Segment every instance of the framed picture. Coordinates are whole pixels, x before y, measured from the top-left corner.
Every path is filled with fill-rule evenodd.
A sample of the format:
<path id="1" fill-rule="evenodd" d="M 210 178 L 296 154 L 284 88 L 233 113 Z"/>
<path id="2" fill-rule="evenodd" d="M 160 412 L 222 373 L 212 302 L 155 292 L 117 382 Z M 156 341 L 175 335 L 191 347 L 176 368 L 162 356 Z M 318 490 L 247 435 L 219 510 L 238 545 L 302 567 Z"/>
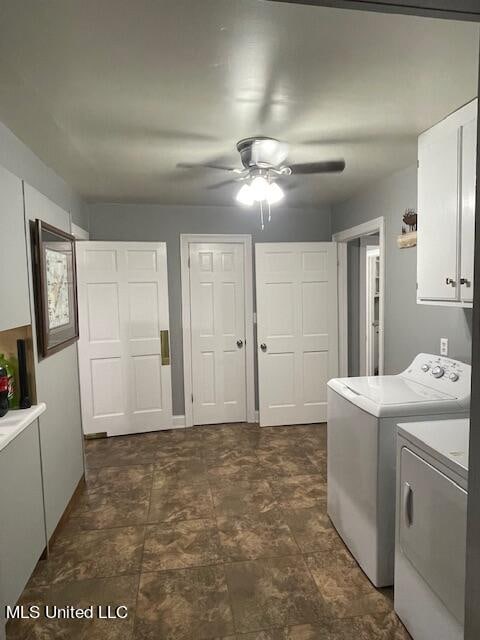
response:
<path id="1" fill-rule="evenodd" d="M 75 237 L 38 219 L 33 224 L 33 241 L 35 300 L 37 323 L 38 350 L 40 356 L 45 358 L 73 343 L 78 339 L 78 315 L 75 247 Z"/>

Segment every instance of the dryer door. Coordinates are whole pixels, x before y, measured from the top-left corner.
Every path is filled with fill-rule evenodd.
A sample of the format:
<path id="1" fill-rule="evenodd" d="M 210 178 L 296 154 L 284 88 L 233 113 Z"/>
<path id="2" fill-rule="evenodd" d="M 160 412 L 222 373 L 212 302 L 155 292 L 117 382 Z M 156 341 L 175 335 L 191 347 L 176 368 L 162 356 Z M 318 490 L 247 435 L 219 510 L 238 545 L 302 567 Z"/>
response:
<path id="1" fill-rule="evenodd" d="M 401 493 L 400 508 L 400 546 L 402 551 L 417 571 L 462 625 L 464 620 L 464 598 L 466 538 L 467 493 L 453 481 L 407 448 L 403 447 L 401 454 L 400 489 Z"/>

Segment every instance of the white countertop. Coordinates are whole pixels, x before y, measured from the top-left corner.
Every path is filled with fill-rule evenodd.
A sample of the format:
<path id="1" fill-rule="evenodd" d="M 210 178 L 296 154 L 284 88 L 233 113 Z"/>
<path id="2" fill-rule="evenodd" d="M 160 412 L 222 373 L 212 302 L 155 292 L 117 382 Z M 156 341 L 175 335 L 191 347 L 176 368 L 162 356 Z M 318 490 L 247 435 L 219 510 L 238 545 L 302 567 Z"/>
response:
<path id="1" fill-rule="evenodd" d="M 27 409 L 15 410 L 10 410 L 4 417 L 0 418 L 0 451 L 4 448 L 29 425 L 43 413 L 46 409 L 46 403 L 39 403 Z"/>
<path id="2" fill-rule="evenodd" d="M 469 439 L 470 423 L 469 419 L 460 419 L 450 420 L 404 423 L 398 425 L 398 433 L 442 463 L 468 481 L 468 473 Z"/>

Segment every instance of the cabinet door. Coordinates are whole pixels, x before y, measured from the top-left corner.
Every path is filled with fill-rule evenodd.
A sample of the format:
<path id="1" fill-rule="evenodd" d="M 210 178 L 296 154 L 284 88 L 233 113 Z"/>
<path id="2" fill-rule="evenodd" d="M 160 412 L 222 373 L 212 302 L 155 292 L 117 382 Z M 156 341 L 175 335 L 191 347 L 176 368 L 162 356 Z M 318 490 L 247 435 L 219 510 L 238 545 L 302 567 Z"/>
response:
<path id="1" fill-rule="evenodd" d="M 0 511 L 1 515 L 0 538 L 0 564 L 2 571 L 0 578 L 0 606 L 15 604 L 29 579 L 46 545 L 45 521 L 42 482 L 38 421 L 35 421 L 23 431 L 0 452 Z"/>
<path id="2" fill-rule="evenodd" d="M 474 248 L 475 212 L 476 166 L 477 121 L 475 116 L 461 128 L 462 167 L 461 172 L 461 266 L 460 275 L 462 279 L 460 287 L 461 300 L 467 302 L 473 302 Z"/>
<path id="3" fill-rule="evenodd" d="M 0 316 L 0 331 L 26 325 L 31 323 L 30 313 L 24 214 L 22 183 L 20 179 L 0 166 L 0 236 L 3 240 L 2 245 L 0 263 L 0 297 L 2 309 Z"/>
<path id="4" fill-rule="evenodd" d="M 457 126 L 446 126 L 444 121 L 420 136 L 419 141 L 418 198 L 418 214 L 419 218 L 417 264 L 418 300 L 457 301 L 459 285 L 457 275 L 458 245 L 458 141 L 459 131 Z"/>

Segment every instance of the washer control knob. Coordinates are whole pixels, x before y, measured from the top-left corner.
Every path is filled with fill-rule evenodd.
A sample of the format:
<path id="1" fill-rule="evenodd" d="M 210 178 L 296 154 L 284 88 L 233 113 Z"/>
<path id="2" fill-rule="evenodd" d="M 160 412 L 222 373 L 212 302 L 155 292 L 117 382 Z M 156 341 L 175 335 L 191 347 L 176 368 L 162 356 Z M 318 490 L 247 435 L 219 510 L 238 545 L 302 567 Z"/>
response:
<path id="1" fill-rule="evenodd" d="M 424 372 L 428 372 L 430 368 L 430 365 L 426 364 L 424 364 L 421 368 Z"/>
<path id="2" fill-rule="evenodd" d="M 432 370 L 432 374 L 436 379 L 441 378 L 445 373 L 445 371 L 443 367 L 439 366 L 435 366 Z"/>
<path id="3" fill-rule="evenodd" d="M 459 375 L 455 373 L 451 373 L 449 377 L 452 382 L 456 382 L 459 378 Z"/>

